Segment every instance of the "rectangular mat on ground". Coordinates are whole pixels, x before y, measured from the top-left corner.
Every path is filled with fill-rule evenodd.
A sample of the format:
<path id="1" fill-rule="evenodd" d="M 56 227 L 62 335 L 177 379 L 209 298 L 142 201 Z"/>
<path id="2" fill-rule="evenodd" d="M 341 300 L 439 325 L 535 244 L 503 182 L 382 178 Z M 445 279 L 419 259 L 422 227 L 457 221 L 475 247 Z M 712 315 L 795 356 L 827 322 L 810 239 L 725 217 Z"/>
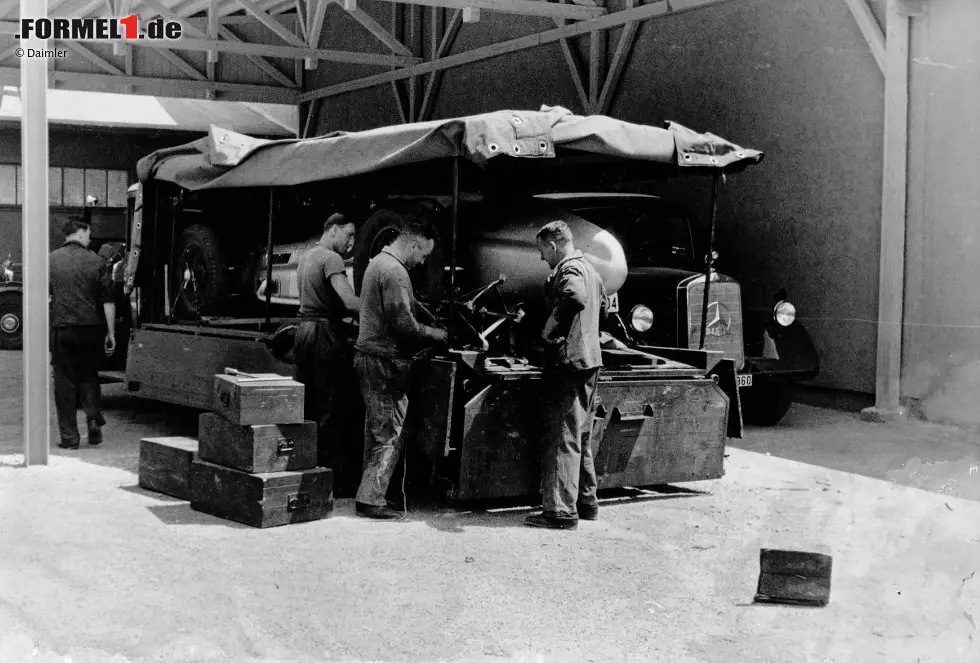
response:
<path id="1" fill-rule="evenodd" d="M 832 557 L 823 553 L 786 550 L 762 549 L 760 555 L 760 573 L 756 597 L 757 602 L 794 604 L 798 605 L 825 606 L 829 603 L 831 585 Z"/>

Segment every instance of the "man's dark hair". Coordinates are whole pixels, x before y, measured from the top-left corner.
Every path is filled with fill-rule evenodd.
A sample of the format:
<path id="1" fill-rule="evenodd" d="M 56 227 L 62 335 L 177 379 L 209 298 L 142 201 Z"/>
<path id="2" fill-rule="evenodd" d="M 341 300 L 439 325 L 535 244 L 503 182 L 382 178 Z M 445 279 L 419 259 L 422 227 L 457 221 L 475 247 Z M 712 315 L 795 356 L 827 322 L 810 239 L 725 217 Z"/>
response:
<path id="1" fill-rule="evenodd" d="M 415 218 L 409 217 L 404 222 L 400 231 L 401 235 L 420 237 L 424 239 L 436 239 L 437 235 L 435 225 L 428 220 L 423 218 Z"/>
<path id="2" fill-rule="evenodd" d="M 348 222 L 343 214 L 339 213 L 332 213 L 323 224 L 323 232 L 326 233 L 331 228 L 335 226 L 345 225 L 353 222 Z"/>
<path id="3" fill-rule="evenodd" d="M 70 216 L 62 225 L 62 231 L 65 237 L 69 237 L 80 230 L 91 228 L 91 224 L 81 216 Z"/>
<path id="4" fill-rule="evenodd" d="M 558 220 L 550 222 L 542 227 L 537 233 L 536 237 L 539 241 L 546 242 L 553 242 L 558 246 L 563 246 L 573 242 L 573 235 L 567 224 L 564 221 Z"/>

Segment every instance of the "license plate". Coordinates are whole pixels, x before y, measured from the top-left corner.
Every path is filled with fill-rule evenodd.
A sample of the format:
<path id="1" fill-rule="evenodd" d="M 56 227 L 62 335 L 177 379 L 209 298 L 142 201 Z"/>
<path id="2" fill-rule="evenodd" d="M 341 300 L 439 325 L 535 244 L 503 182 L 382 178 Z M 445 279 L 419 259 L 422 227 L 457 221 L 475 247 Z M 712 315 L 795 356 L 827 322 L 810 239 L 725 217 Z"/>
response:
<path id="1" fill-rule="evenodd" d="M 608 311 L 610 314 L 619 312 L 619 308 L 618 293 L 613 293 L 609 298 L 609 306 Z"/>
<path id="2" fill-rule="evenodd" d="M 750 374 L 736 374 L 736 383 L 738 388 L 747 387 L 751 387 L 753 382 L 753 376 Z"/>

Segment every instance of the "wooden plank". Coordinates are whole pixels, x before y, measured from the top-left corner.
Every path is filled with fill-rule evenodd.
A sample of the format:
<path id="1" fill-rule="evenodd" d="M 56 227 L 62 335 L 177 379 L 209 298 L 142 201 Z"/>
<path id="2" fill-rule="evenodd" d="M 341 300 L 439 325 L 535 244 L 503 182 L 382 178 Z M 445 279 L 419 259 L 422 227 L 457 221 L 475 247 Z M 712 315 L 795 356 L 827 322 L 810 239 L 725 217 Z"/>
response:
<path id="1" fill-rule="evenodd" d="M 265 345 L 252 338 L 243 338 L 230 333 L 237 330 L 224 330 L 224 334 L 218 335 L 221 330 L 215 330 L 209 335 L 195 335 L 144 328 L 133 331 L 127 362 L 127 381 L 135 384 L 136 396 L 208 410 L 213 408 L 214 375 L 223 371 L 225 367 L 232 366 L 248 372 L 273 372 L 289 374 L 293 367 L 276 359 Z M 184 369 L 178 372 L 171 370 L 175 357 L 179 357 Z"/>
<path id="2" fill-rule="evenodd" d="M 388 2 L 449 8 L 493 11 L 512 14 L 553 18 L 565 18 L 577 20 L 586 20 L 607 14 L 606 8 L 592 5 L 574 5 L 540 2 L 532 0 L 382 0 Z"/>
<path id="3" fill-rule="evenodd" d="M 616 92 L 630 55 L 638 33 L 639 23 L 634 21 L 624 25 L 610 68 L 598 100 L 596 111 L 599 114 L 607 114 L 611 104 L 612 99 Z"/>
<path id="4" fill-rule="evenodd" d="M 292 80 L 273 66 L 270 62 L 259 56 L 251 55 L 245 55 L 246 58 L 260 70 L 274 80 L 287 87 L 298 87 L 298 82 Z M 224 26 L 220 26 L 218 31 L 220 36 L 229 41 L 237 43 L 243 43 L 243 40 L 229 28 Z"/>
<path id="5" fill-rule="evenodd" d="M 877 350 L 876 407 L 882 411 L 897 411 L 899 407 L 901 367 L 905 252 L 907 179 L 909 57 L 909 18 L 899 13 L 896 0 L 889 0 L 887 20 L 887 45 L 884 122 L 884 149 L 879 276 L 879 302 Z"/>
<path id="6" fill-rule="evenodd" d="M 304 15 L 303 0 L 294 0 L 295 13 L 297 18 L 296 19 L 299 31 L 299 35 L 305 43 L 309 44 L 309 33 L 307 23 L 307 19 Z"/>
<path id="7" fill-rule="evenodd" d="M 591 105 L 590 96 L 585 89 L 583 81 L 582 68 L 567 39 L 560 39 L 559 43 L 580 102 L 584 114 L 589 114 L 591 111 Z"/>
<path id="8" fill-rule="evenodd" d="M 189 23 L 181 16 L 177 14 L 158 0 L 140 0 L 141 4 L 167 20 L 180 22 L 183 27 L 183 33 L 190 34 L 200 38 L 206 38 L 207 35 L 201 30 Z M 144 38 L 142 41 L 149 41 Z"/>
<path id="9" fill-rule="evenodd" d="M 604 39 L 605 35 L 604 31 L 595 30 L 590 33 L 589 70 L 589 110 L 594 113 L 597 107 L 601 83 L 601 73 L 602 67 L 605 61 L 605 46 Z"/>
<path id="10" fill-rule="evenodd" d="M 398 40 L 392 33 L 387 30 L 362 9 L 356 7 L 345 11 L 364 28 L 380 41 L 394 53 L 399 55 L 408 56 L 413 56 L 412 51 Z M 334 4 L 343 5 L 339 0 L 331 0 Z"/>
<path id="11" fill-rule="evenodd" d="M 302 94 L 300 99 L 307 101 L 312 99 L 328 97 L 368 88 L 417 75 L 447 69 L 485 60 L 587 33 L 619 26 L 631 21 L 641 21 L 670 14 L 672 9 L 666 0 L 662 0 L 629 10 L 620 11 L 600 18 L 582 22 L 470 50 L 464 53 L 446 57 L 435 61 L 422 63 L 395 71 L 361 78 L 313 90 Z M 731 0 L 705 0 L 699 7 L 727 2 Z"/>
<path id="12" fill-rule="evenodd" d="M 411 4 L 407 9 L 408 13 L 408 36 L 407 40 L 410 48 L 414 55 L 421 55 L 421 38 L 422 34 L 421 17 L 421 8 Z M 407 108 L 408 121 L 413 122 L 417 121 L 418 97 L 418 77 L 414 76 L 408 79 Z"/>
<path id="13" fill-rule="evenodd" d="M 198 71 L 197 69 L 185 60 L 171 51 L 164 49 L 160 49 L 154 52 L 165 60 L 196 80 L 203 81 L 208 80 L 207 76 Z"/>
<path id="14" fill-rule="evenodd" d="M 125 75 L 125 71 L 107 61 L 86 47 L 76 42 L 68 41 L 60 41 L 58 42 L 83 57 L 85 59 L 95 64 L 105 71 L 115 75 Z"/>
<path id="15" fill-rule="evenodd" d="M 10 18 L 18 19 L 19 15 L 19 8 L 20 0 L 2 0 L 0 3 L 0 18 L 6 18 L 11 14 Z"/>
<path id="16" fill-rule="evenodd" d="M 460 29 L 462 25 L 462 10 L 457 9 L 453 12 L 445 32 L 433 57 L 433 61 L 443 57 L 450 52 Z M 436 70 L 431 73 L 424 93 L 419 115 L 422 122 L 430 119 L 434 108 L 442 75 L 442 70 Z"/>
<path id="17" fill-rule="evenodd" d="M 241 7 L 263 25 L 282 39 L 288 44 L 300 48 L 306 47 L 305 43 L 291 32 L 279 21 L 265 12 L 250 0 L 235 0 Z"/>
<path id="18" fill-rule="evenodd" d="M 315 100 L 309 103 L 309 107 L 305 122 L 304 124 L 302 136 L 305 137 L 310 137 L 310 130 L 313 125 L 313 120 L 318 109 L 318 107 L 321 102 L 320 100 Z"/>
<path id="19" fill-rule="evenodd" d="M 871 10 L 866 0 L 844 0 L 858 25 L 862 35 L 865 39 L 880 70 L 883 74 L 885 70 L 885 38 L 882 30 Z"/>
<path id="20" fill-rule="evenodd" d="M 421 58 L 409 56 L 381 54 L 321 49 L 311 49 L 305 45 L 301 48 L 248 42 L 238 42 L 190 38 L 182 38 L 178 40 L 140 40 L 132 42 L 132 46 L 145 48 L 205 51 L 212 49 L 223 52 L 289 59 L 312 57 L 317 59 L 366 65 L 389 66 L 413 65 L 420 62 Z M 110 40 L 87 39 L 79 41 L 105 42 Z"/>
<path id="21" fill-rule="evenodd" d="M 321 39 L 322 29 L 328 4 L 327 0 L 310 0 L 312 12 L 308 29 L 308 44 L 310 47 L 317 48 Z"/>
<path id="22" fill-rule="evenodd" d="M 219 26 L 218 5 L 217 0 L 210 0 L 208 7 L 208 17 L 207 38 L 216 41 L 219 37 Z M 207 59 L 209 63 L 218 61 L 218 52 L 212 49 L 207 52 Z"/>

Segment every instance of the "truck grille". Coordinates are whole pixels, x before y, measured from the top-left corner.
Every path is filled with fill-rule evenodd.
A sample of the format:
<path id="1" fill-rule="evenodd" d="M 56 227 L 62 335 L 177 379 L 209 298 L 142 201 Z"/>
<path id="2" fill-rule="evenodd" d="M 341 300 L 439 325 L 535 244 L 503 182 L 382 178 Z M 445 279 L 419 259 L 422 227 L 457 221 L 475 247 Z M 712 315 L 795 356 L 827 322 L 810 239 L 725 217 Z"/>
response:
<path id="1" fill-rule="evenodd" d="M 744 334 L 740 287 L 737 282 L 729 281 L 717 282 L 713 280 L 709 290 L 708 327 L 705 338 L 705 349 L 723 352 L 725 358 L 733 359 L 738 370 L 744 367 Z M 689 348 L 699 349 L 703 304 L 704 276 L 688 281 L 686 286 L 687 330 L 687 343 Z"/>

